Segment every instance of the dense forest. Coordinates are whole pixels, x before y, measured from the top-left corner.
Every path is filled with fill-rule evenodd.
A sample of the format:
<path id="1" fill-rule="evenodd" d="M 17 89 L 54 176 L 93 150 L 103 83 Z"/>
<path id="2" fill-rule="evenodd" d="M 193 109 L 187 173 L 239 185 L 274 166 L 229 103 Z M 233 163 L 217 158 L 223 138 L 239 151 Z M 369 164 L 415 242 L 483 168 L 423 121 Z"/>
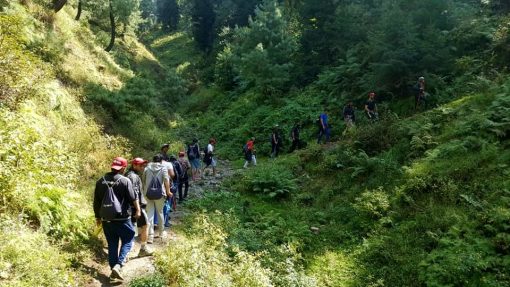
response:
<path id="1" fill-rule="evenodd" d="M 85 286 L 92 275 L 83 262 L 97 259 L 102 242 L 95 229 L 91 203 L 95 181 L 106 171 L 115 156 L 150 158 L 167 141 L 173 154 L 197 137 L 204 144 L 212 137 L 217 140 L 217 157 L 228 160 L 235 172 L 216 192 L 208 192 L 186 204 L 188 214 L 176 229 L 180 239 L 155 256 L 157 272 L 130 282 L 130 286 L 510 286 L 510 71 L 510 2 L 501 0 L 109 0 L 0 0 L 0 229 L 0 286 Z M 332 129 L 332 143 L 317 145 L 317 116 L 328 110 Z M 259 166 L 243 170 L 243 146 L 250 137 L 255 137 Z M 279 158 L 270 159 L 270 134 L 277 125 L 282 135 L 283 149 Z M 290 153 L 290 128 L 299 123 L 306 148 Z M 363 112 L 369 93 L 375 93 L 380 120 L 371 122 Z M 415 85 L 419 77 L 426 78 L 427 104 L 415 108 Z M 356 109 L 356 126 L 347 130 L 341 111 L 350 100 Z"/>

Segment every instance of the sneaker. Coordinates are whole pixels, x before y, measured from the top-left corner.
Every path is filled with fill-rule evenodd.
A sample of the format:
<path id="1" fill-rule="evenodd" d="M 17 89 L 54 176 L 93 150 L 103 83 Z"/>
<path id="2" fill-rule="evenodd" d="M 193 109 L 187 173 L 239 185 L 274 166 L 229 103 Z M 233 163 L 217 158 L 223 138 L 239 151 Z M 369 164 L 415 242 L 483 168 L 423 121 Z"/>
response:
<path id="1" fill-rule="evenodd" d="M 166 239 L 168 235 L 166 231 L 163 231 L 160 236 L 162 239 Z"/>
<path id="2" fill-rule="evenodd" d="M 154 237 L 149 237 L 147 241 L 148 244 L 153 244 L 154 242 Z"/>
<path id="3" fill-rule="evenodd" d="M 112 269 L 112 271 L 110 277 L 111 279 L 115 279 L 124 280 L 124 279 L 121 273 L 121 268 L 120 264 L 116 264 Z"/>
<path id="4" fill-rule="evenodd" d="M 143 247 L 145 248 L 141 248 L 138 254 L 139 259 L 141 257 L 152 256 L 154 252 L 154 251 L 148 248 L 149 247 Z"/>

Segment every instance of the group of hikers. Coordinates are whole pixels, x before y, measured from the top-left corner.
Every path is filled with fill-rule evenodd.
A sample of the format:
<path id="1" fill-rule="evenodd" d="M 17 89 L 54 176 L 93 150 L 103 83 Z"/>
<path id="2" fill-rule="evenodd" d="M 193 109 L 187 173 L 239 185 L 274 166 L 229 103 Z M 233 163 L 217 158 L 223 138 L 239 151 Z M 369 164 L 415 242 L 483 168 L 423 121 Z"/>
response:
<path id="1" fill-rule="evenodd" d="M 96 182 L 94 194 L 93 207 L 97 226 L 102 226 L 108 247 L 108 261 L 111 269 L 110 280 L 123 280 L 123 275 L 121 270 L 134 246 L 135 233 L 135 224 L 138 229 L 139 240 L 141 247 L 137 256 L 140 257 L 153 255 L 153 250 L 147 246 L 153 243 L 155 238 L 166 238 L 168 234 L 164 227 L 170 227 L 170 212 L 176 208 L 177 202 L 181 203 L 187 200 L 190 183 L 190 175 L 192 181 L 198 181 L 208 168 L 212 168 L 212 173 L 216 177 L 216 161 L 214 154 L 215 139 L 211 138 L 202 153 L 196 138 L 187 147 L 186 151 L 179 152 L 177 156 L 167 154 L 171 145 L 167 144 L 162 145 L 160 152 L 154 155 L 151 162 L 139 157 L 132 159 L 129 166 L 127 159 L 120 157 L 115 158 L 111 165 L 111 170 Z"/>
<path id="2" fill-rule="evenodd" d="M 138 257 L 151 255 L 153 251 L 147 245 L 154 243 L 154 238 L 163 238 L 168 237 L 164 227 L 170 227 L 170 212 L 176 208 L 177 202 L 182 203 L 187 199 L 190 182 L 190 175 L 193 182 L 200 179 L 206 168 L 212 168 L 213 176 L 216 176 L 216 168 L 217 162 L 214 156 L 216 141 L 213 137 L 203 151 L 199 148 L 199 143 L 196 138 L 186 147 L 186 151 L 180 151 L 177 156 L 167 154 L 171 145 L 167 144 L 162 145 L 159 153 L 154 155 L 151 162 L 138 157 L 133 159 L 129 168 L 127 159 L 120 157 L 115 158 L 111 165 L 111 170 L 96 182 L 93 205 L 97 225 L 102 227 L 108 246 L 108 259 L 111 270 L 110 279 L 115 280 L 123 280 L 121 269 L 134 245 L 135 231 L 137 225 L 141 246 Z M 331 134 L 328 112 L 324 111 L 317 119 L 318 130 L 317 143 L 329 142 Z M 374 92 L 370 92 L 364 106 L 364 112 L 370 121 L 377 121 L 379 116 Z M 243 147 L 245 161 L 244 168 L 248 168 L 250 164 L 257 166 L 255 151 L 255 138 L 251 137 Z M 271 158 L 277 158 L 283 143 L 279 130 L 279 126 L 275 125 L 270 138 L 271 146 Z M 301 125 L 296 122 L 290 133 L 291 146 L 289 152 L 305 147 L 306 142 L 301 141 L 300 136 Z M 354 127 L 356 120 L 354 104 L 350 100 L 343 110 L 343 119 L 348 129 Z M 425 80 L 421 76 L 416 84 L 415 109 L 422 104 L 426 104 Z"/>

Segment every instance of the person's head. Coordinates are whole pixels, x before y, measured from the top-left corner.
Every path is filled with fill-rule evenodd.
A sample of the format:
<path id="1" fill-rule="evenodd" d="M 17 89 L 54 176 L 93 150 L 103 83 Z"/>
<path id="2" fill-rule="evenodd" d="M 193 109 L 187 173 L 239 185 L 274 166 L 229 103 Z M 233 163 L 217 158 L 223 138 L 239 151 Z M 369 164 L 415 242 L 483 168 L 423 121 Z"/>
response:
<path id="1" fill-rule="evenodd" d="M 353 102 L 352 101 L 348 101 L 348 104 L 346 104 L 350 107 L 354 106 L 353 105 Z"/>
<path id="2" fill-rule="evenodd" d="M 169 149 L 169 144 L 167 143 L 163 144 L 161 147 L 161 151 L 163 154 L 167 154 L 167 153 Z"/>
<path id="3" fill-rule="evenodd" d="M 116 157 L 113 161 L 111 165 L 111 171 L 115 173 L 118 173 L 123 174 L 128 164 L 128 163 L 126 159 L 122 157 Z"/>
<path id="4" fill-rule="evenodd" d="M 422 76 L 418 78 L 418 81 L 421 82 L 425 82 L 425 78 Z"/>
<path id="5" fill-rule="evenodd" d="M 177 158 L 173 155 L 169 156 L 170 163 L 171 162 L 173 162 L 177 160 Z"/>
<path id="6" fill-rule="evenodd" d="M 255 141 L 255 137 L 251 137 L 251 139 L 250 140 L 254 142 Z"/>
<path id="7" fill-rule="evenodd" d="M 214 138 L 210 138 L 209 141 L 209 143 L 214 145 L 215 143 L 216 145 L 216 140 Z"/>
<path id="8" fill-rule="evenodd" d="M 141 158 L 136 158 L 131 161 L 132 168 L 135 172 L 139 172 L 143 171 L 145 167 L 148 162 L 148 161 Z"/>
<path id="9" fill-rule="evenodd" d="M 161 163 L 163 159 L 161 155 L 159 154 L 157 154 L 153 156 L 153 160 L 151 160 L 155 163 Z"/>
<path id="10" fill-rule="evenodd" d="M 374 93 L 376 92 L 370 92 L 369 95 L 369 99 L 373 99 L 372 100 L 374 99 L 376 94 Z"/>
<path id="11" fill-rule="evenodd" d="M 181 158 L 184 158 L 185 154 L 185 152 L 184 151 L 180 151 L 178 155 L 180 159 Z"/>

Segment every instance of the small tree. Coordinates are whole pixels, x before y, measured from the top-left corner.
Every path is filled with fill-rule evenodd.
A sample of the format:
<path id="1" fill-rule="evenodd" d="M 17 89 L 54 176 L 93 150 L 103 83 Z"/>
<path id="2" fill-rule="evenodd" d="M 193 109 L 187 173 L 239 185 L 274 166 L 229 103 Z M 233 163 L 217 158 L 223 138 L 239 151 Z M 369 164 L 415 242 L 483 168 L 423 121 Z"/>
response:
<path id="1" fill-rule="evenodd" d="M 226 45 L 223 51 L 218 56 L 219 67 L 230 73 L 229 66 L 229 61 L 239 80 L 239 84 L 243 87 L 249 88 L 253 87 L 265 94 L 270 95 L 288 88 L 291 84 L 291 71 L 293 67 L 293 62 L 295 54 L 298 49 L 298 45 L 297 41 L 298 35 L 293 34 L 289 24 L 283 15 L 281 7 L 274 0 L 267 0 L 255 10 L 255 19 L 250 18 L 248 27 L 236 28 L 233 33 L 231 42 Z M 225 81 L 225 75 L 223 75 L 217 70 L 216 76 Z"/>

